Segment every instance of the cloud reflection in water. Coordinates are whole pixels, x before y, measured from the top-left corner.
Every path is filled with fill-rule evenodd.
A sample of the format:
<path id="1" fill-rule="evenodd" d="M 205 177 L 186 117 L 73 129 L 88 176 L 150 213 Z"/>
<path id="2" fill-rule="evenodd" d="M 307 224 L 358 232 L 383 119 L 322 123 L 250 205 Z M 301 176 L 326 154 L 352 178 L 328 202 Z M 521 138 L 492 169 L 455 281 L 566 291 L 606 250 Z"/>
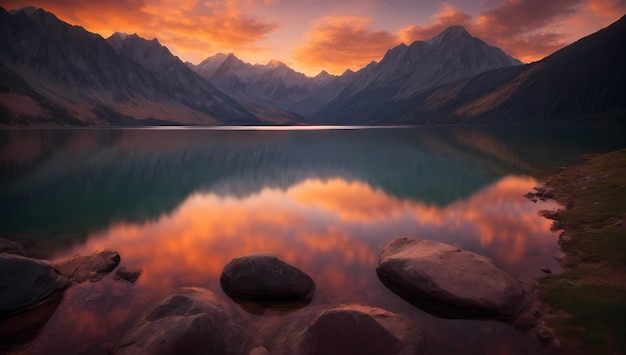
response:
<path id="1" fill-rule="evenodd" d="M 557 263 L 551 258 L 558 249 L 549 221 L 538 216 L 538 210 L 554 206 L 550 203 L 532 203 L 522 196 L 539 183 L 533 178 L 521 176 L 508 176 L 464 199 L 443 207 L 391 196 L 362 182 L 339 179 L 306 180 L 287 189 L 269 188 L 243 198 L 227 197 L 211 193 L 197 193 L 190 196 L 176 209 L 157 220 L 143 223 L 123 223 L 111 225 L 107 230 L 91 235 L 85 243 L 66 251 L 59 257 L 109 248 L 120 252 L 123 265 L 143 268 L 144 272 L 135 285 L 106 279 L 100 283 L 81 285 L 70 290 L 65 300 L 32 350 L 55 338 L 55 344 L 66 342 L 82 350 L 90 349 L 85 340 L 112 345 L 114 335 L 130 325 L 149 304 L 180 286 L 202 286 L 222 294 L 219 288 L 219 276 L 225 264 L 235 257 L 255 251 L 271 251 L 310 274 L 318 285 L 313 304 L 358 302 L 422 317 L 383 287 L 375 276 L 374 270 L 380 250 L 394 238 L 405 236 L 435 239 L 492 257 L 507 270 L 527 281 L 539 276 L 539 268 L 547 266 L 555 268 Z"/>

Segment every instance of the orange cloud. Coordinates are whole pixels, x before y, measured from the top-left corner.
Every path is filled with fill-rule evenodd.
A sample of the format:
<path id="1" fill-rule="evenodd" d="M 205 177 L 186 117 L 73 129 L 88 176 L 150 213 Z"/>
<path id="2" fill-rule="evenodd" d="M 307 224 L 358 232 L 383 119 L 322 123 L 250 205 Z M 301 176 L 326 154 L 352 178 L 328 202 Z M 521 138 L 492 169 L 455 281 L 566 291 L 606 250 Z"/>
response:
<path id="1" fill-rule="evenodd" d="M 477 26 L 483 33 L 489 30 L 501 35 L 517 36 L 538 31 L 552 25 L 558 20 L 577 11 L 582 0 L 554 0 L 550 1 L 536 0 L 508 0 L 496 7 L 483 12 L 477 19 Z"/>
<path id="2" fill-rule="evenodd" d="M 599 15 L 606 16 L 612 18 L 614 18 L 616 14 L 623 14 L 626 10 L 626 1 L 622 0 L 588 0 L 587 7 Z"/>
<path id="3" fill-rule="evenodd" d="M 386 31 L 370 29 L 371 21 L 365 18 L 353 17 L 325 17 L 308 35 L 308 42 L 296 49 L 294 59 L 301 64 L 311 68 L 315 71 L 326 70 L 331 73 L 340 74 L 347 68 L 354 70 L 358 70 L 372 61 L 380 60 L 387 50 L 397 45 L 398 41 L 396 35 Z"/>
<path id="4" fill-rule="evenodd" d="M 449 27 L 455 25 L 460 25 L 468 28 L 471 26 L 472 16 L 466 13 L 456 10 L 448 4 L 444 4 L 441 11 L 434 15 L 435 22 L 426 26 L 420 26 L 414 25 L 406 27 L 400 31 L 399 35 L 402 42 L 408 45 L 417 40 L 423 40 L 431 38 L 437 35 Z"/>
<path id="5" fill-rule="evenodd" d="M 192 0 L 112 0 L 108 1 L 56 0 L 3 0 L 2 6 L 9 9 L 32 5 L 43 8 L 56 14 L 61 19 L 107 37 L 117 31 L 137 34 L 147 39 L 158 38 L 160 42 L 185 61 L 198 62 L 218 52 L 233 52 L 246 61 L 265 62 L 270 59 L 279 59 L 300 71 L 313 75 L 324 69 L 337 75 L 347 69 L 358 70 L 372 61 L 379 61 L 388 49 L 400 44 L 431 38 L 452 25 L 462 25 L 472 34 L 526 62 L 538 60 L 580 38 L 608 25 L 626 12 L 626 0 L 518 0 L 480 1 L 481 5 L 467 5 L 467 13 L 446 3 L 433 15 L 431 23 L 415 23 L 398 30 L 371 29 L 372 23 L 382 26 L 397 26 L 395 16 L 379 16 L 375 11 L 388 11 L 376 5 L 377 1 L 348 1 L 338 5 L 330 1 L 306 2 L 283 2 L 276 0 L 226 0 L 214 1 Z M 362 17 L 332 17 L 328 13 L 352 13 Z M 305 27 L 309 20 L 308 16 L 320 19 L 312 29 Z M 407 6 L 406 12 L 415 11 L 415 6 Z"/>
<path id="6" fill-rule="evenodd" d="M 478 18 L 476 24 L 472 29 L 476 35 L 491 44 L 500 47 L 508 53 L 526 62 L 538 60 L 569 44 L 568 38 L 561 32 L 556 32 L 554 25 L 579 11 L 582 0 L 558 0 L 546 2 L 542 0 L 521 1 L 517 0 L 508 0 L 501 5 L 482 13 Z"/>
<path id="7" fill-rule="evenodd" d="M 626 0 L 587 0 L 583 5 L 578 13 L 570 18 L 565 22 L 565 27 L 574 34 L 577 38 L 582 37 L 608 25 L 626 13 Z"/>
<path id="8" fill-rule="evenodd" d="M 554 31 L 554 25 L 566 17 L 576 13 L 582 0 L 558 0 L 546 2 L 542 0 L 530 0 L 526 1 L 514 0 L 508 0 L 503 3 L 481 13 L 476 19 L 466 13 L 459 11 L 448 5 L 444 5 L 441 11 L 434 16 L 434 22 L 426 26 L 409 26 L 400 31 L 400 35 L 405 44 L 417 40 L 424 40 L 432 37 L 451 25 L 462 25 L 473 35 L 479 37 L 490 45 L 494 45 L 502 49 L 507 53 L 525 62 L 538 60 L 565 46 L 568 42 L 565 34 Z"/>
<path id="9" fill-rule="evenodd" d="M 10 8 L 18 8 L 26 6 L 36 6 L 52 12 L 61 19 L 75 25 L 81 25 L 91 32 L 95 32 L 107 37 L 115 32 L 135 33 L 147 39 L 158 38 L 160 42 L 178 55 L 197 62 L 218 51 L 244 53 L 254 53 L 265 49 L 258 43 L 265 39 L 267 35 L 278 30 L 278 24 L 266 22 L 257 17 L 244 13 L 235 0 L 230 0 L 218 2 L 190 0 L 173 2 L 168 0 L 130 0 L 90 1 L 70 0 L 66 1 L 50 0 L 7 0 L 3 6 Z"/>
<path id="10" fill-rule="evenodd" d="M 502 3 L 481 13 L 475 18 L 446 4 L 439 13 L 435 14 L 433 23 L 425 26 L 408 26 L 400 31 L 400 38 L 407 44 L 416 40 L 425 40 L 434 36 L 451 25 L 462 25 L 473 35 L 480 38 L 490 45 L 495 45 L 514 57 L 526 62 L 539 60 L 583 36 L 608 25 L 626 11 L 626 0 L 557 0 L 553 1 L 533 0 L 507 0 Z"/>

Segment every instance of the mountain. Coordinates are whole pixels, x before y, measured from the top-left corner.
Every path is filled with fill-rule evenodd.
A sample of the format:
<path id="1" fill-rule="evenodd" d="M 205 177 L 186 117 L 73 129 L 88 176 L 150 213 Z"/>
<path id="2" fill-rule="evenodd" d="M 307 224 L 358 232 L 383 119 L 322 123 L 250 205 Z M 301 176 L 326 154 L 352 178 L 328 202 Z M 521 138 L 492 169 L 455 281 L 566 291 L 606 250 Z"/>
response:
<path id="1" fill-rule="evenodd" d="M 322 108 L 310 115 L 309 120 L 316 122 L 330 122 L 340 124 L 461 124 L 465 123 L 572 122 L 577 121 L 626 123 L 626 72 L 623 67 L 626 60 L 626 15 L 612 25 L 580 40 L 535 63 L 503 67 L 453 80 L 457 75 L 448 74 L 443 76 L 441 71 L 456 67 L 453 62 L 443 65 L 439 71 L 427 72 L 426 68 L 437 68 L 430 63 L 423 68 L 438 85 L 428 88 L 423 84 L 406 80 L 389 72 L 378 79 L 384 81 L 394 76 L 399 84 L 387 83 L 381 86 L 373 79 L 385 61 L 396 56 L 390 55 L 395 51 L 407 53 L 410 47 L 426 47 L 432 44 L 446 42 L 445 33 L 425 43 L 417 42 L 406 48 L 401 47 L 390 50 L 380 64 L 374 63 L 345 79 L 341 77 L 335 81 L 345 80 L 334 88 L 331 84 L 303 103 L 304 108 L 312 104 Z M 456 57 L 457 62 L 476 68 L 467 58 Z M 462 32 L 457 28 L 451 28 L 455 32 Z"/>
<path id="2" fill-rule="evenodd" d="M 626 122 L 626 71 L 624 65 L 626 58 L 626 15 L 613 24 L 562 49 L 540 61 L 528 65 L 491 71 L 445 86 L 427 91 L 409 98 L 387 102 L 388 107 L 398 107 L 397 111 L 393 113 L 395 122 L 418 123 L 498 123 L 563 121 Z"/>
<path id="3" fill-rule="evenodd" d="M 41 9 L 30 8 L 9 12 L 0 7 L 0 69 L 3 79 L 0 85 L 0 123 L 12 125 L 131 125 L 154 124 L 261 124 L 260 119 L 234 100 L 217 89 L 188 68 L 156 40 L 148 41 L 133 35 L 129 36 L 117 34 L 107 40 L 78 26 L 73 26 L 61 21 L 52 14 Z"/>
<path id="4" fill-rule="evenodd" d="M 309 116 L 312 121 L 331 123 L 383 123 L 385 118 L 371 113 L 384 106 L 388 101 L 408 98 L 426 89 L 451 82 L 497 68 L 520 65 L 519 61 L 507 55 L 500 48 L 489 46 L 480 39 L 471 36 L 462 26 L 452 26 L 428 41 L 417 41 L 408 46 L 402 44 L 388 51 L 379 63 L 373 62 L 355 73 L 348 71 L 300 103 L 300 113 Z"/>
<path id="5" fill-rule="evenodd" d="M 188 66 L 221 90 L 242 102 L 247 102 L 259 105 L 274 107 L 284 110 L 297 110 L 297 103 L 325 84 L 331 81 L 335 77 L 324 71 L 313 78 L 309 77 L 290 68 L 285 64 L 279 61 L 273 60 L 264 65 L 258 64 L 254 65 L 244 62 L 231 53 L 227 54 L 220 53 L 206 59 L 197 65 L 187 63 Z"/>
<path id="6" fill-rule="evenodd" d="M 116 33 L 106 40 L 99 35 L 61 21 L 51 13 L 33 7 L 9 12 L 0 8 L 0 125 L 137 125 L 290 124 L 306 122 L 312 124 L 434 124 L 569 121 L 602 121 L 623 122 L 626 115 L 626 45 L 626 17 L 598 32 L 582 39 L 538 62 L 525 65 L 471 35 L 462 26 L 452 26 L 430 40 L 400 45 L 388 51 L 380 62 L 372 62 L 357 72 L 348 70 L 339 77 L 323 72 L 312 78 L 295 71 L 280 61 L 271 61 L 265 65 L 244 63 L 233 54 L 219 54 L 208 58 L 198 65 L 184 64 L 156 39 L 147 40 L 135 35 Z"/>

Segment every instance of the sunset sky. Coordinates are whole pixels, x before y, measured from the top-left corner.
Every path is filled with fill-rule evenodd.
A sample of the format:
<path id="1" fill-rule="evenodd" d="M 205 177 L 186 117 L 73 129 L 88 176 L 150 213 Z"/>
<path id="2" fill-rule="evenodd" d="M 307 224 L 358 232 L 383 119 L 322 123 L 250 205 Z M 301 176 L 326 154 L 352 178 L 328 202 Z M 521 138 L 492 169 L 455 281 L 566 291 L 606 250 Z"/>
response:
<path id="1" fill-rule="evenodd" d="M 445 2 L 426 0 L 156 0 L 113 0 L 97 1 L 75 0 L 0 0 L 0 5 L 8 10 L 29 6 L 41 7 L 56 14 L 59 18 L 71 24 L 80 25 L 107 38 L 116 31 L 136 34 L 147 39 L 156 38 L 184 61 L 196 63 L 219 52 L 228 53 L 232 52 L 245 61 L 265 64 L 271 59 L 279 60 L 299 71 L 313 76 L 323 69 L 338 75 L 347 69 L 357 70 L 373 60 L 379 61 L 388 49 L 400 44 L 427 39 L 437 34 L 450 25 L 463 25 L 471 34 L 525 62 L 535 61 L 574 41 L 614 22 L 626 12 L 626 0 L 452 0 Z"/>

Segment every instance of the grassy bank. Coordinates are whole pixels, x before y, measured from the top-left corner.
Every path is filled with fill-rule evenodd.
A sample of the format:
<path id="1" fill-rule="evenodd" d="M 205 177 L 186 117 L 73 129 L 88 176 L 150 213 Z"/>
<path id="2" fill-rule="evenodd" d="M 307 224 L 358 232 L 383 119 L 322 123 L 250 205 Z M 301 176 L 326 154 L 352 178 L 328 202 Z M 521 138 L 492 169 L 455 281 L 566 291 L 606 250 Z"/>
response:
<path id="1" fill-rule="evenodd" d="M 588 156 L 585 164 L 564 169 L 559 173 L 546 179 L 547 193 L 567 208 L 554 215 L 555 224 L 564 230 L 560 243 L 566 254 L 565 273 L 543 277 L 542 299 L 548 306 L 548 323 L 555 329 L 562 343 L 562 351 L 566 353 L 601 354 L 626 353 L 626 148 L 612 153 Z"/>

